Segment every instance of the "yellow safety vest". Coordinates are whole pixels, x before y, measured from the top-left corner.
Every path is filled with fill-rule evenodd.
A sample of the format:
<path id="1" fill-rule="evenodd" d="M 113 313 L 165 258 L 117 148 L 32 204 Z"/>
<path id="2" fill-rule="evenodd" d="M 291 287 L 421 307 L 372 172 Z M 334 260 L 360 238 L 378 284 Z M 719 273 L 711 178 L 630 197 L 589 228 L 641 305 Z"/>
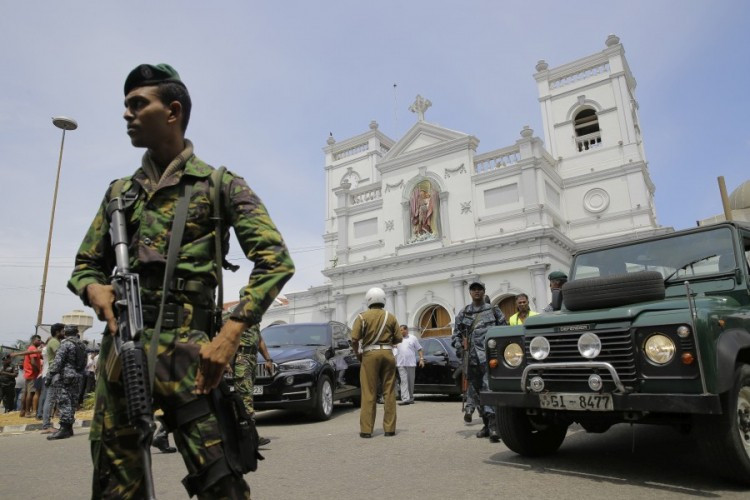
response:
<path id="1" fill-rule="evenodd" d="M 513 326 L 523 324 L 523 320 L 519 319 L 519 314 L 518 312 L 509 318 L 509 325 Z M 531 309 L 528 313 L 527 318 L 533 316 L 538 315 L 538 313 L 532 310 Z"/>

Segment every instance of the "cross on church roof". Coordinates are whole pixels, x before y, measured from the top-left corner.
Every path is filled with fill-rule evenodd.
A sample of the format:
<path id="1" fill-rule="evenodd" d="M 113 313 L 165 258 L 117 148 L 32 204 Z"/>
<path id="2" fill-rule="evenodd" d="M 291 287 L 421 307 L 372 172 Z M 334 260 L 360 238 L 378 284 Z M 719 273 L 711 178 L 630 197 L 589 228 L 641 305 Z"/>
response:
<path id="1" fill-rule="evenodd" d="M 410 111 L 418 114 L 418 121 L 424 121 L 424 115 L 426 111 L 432 104 L 430 100 L 424 98 L 420 95 L 417 95 L 415 101 L 409 108 Z"/>

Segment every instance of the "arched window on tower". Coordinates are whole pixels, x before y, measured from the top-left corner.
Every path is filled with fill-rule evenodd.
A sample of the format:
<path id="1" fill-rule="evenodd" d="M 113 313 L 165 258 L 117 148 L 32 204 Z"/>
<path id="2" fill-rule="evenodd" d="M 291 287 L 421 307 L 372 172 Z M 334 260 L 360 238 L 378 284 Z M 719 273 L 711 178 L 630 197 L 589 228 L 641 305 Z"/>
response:
<path id="1" fill-rule="evenodd" d="M 599 126 L 598 117 L 595 110 L 590 108 L 586 108 L 576 114 L 574 121 L 574 128 L 576 136 L 577 147 L 579 152 L 587 151 L 591 149 L 595 149 L 601 146 L 601 134 Z"/>

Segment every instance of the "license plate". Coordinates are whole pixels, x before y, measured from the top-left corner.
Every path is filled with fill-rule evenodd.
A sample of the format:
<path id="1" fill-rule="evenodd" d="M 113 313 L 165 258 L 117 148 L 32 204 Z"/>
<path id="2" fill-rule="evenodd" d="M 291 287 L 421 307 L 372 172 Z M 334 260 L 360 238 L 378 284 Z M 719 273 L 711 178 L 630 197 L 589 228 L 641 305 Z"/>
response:
<path id="1" fill-rule="evenodd" d="M 253 395 L 263 395 L 263 386 L 255 385 L 253 387 Z"/>
<path id="2" fill-rule="evenodd" d="M 609 411 L 613 410 L 612 396 L 609 394 L 586 394 L 564 393 L 547 393 L 539 395 L 540 401 L 540 406 L 547 409 L 581 411 Z"/>

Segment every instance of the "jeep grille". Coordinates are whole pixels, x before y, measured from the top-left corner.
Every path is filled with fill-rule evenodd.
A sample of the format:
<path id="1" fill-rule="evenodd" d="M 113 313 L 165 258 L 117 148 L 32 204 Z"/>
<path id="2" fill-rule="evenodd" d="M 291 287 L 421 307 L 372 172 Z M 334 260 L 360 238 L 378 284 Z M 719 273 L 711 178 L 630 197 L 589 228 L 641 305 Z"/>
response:
<path id="1" fill-rule="evenodd" d="M 602 351 L 593 361 L 610 363 L 615 369 L 623 384 L 634 384 L 636 380 L 636 371 L 634 346 L 630 330 L 618 330 L 598 329 L 593 331 L 602 341 Z M 580 355 L 577 344 L 579 338 L 583 332 L 565 333 L 543 333 L 550 343 L 550 355 L 543 361 L 536 361 L 530 356 L 529 347 L 529 342 L 535 335 L 531 334 L 526 336 L 526 362 L 530 364 L 543 364 L 547 362 L 574 362 L 589 361 Z M 542 376 L 546 383 L 548 389 L 565 390 L 564 384 L 587 383 L 588 378 L 592 373 L 592 369 L 581 369 L 571 368 L 545 371 Z M 600 370 L 599 374 L 606 384 L 613 384 L 611 375 L 605 370 Z M 539 370 L 532 370 L 528 376 L 540 375 Z"/>

